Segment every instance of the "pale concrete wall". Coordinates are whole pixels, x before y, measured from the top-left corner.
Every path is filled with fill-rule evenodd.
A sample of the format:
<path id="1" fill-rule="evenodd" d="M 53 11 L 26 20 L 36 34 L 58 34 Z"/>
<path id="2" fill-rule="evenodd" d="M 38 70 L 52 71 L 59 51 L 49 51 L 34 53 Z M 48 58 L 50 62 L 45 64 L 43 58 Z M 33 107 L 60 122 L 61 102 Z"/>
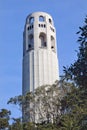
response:
<path id="1" fill-rule="evenodd" d="M 32 51 L 26 55 L 26 58 L 24 58 L 23 65 L 23 87 L 24 85 L 23 94 L 24 94 L 29 91 L 32 91 L 38 87 L 44 85 L 48 84 L 51 85 L 56 81 L 54 80 L 58 80 L 58 67 L 57 56 L 54 52 L 46 50 L 47 49 L 41 49 L 43 50 L 36 51 Z"/>

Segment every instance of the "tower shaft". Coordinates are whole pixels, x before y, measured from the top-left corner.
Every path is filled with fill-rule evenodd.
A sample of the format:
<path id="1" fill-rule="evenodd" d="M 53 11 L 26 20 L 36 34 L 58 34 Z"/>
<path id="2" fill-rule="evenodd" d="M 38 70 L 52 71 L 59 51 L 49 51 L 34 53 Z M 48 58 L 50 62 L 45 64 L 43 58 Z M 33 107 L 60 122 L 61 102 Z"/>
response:
<path id="1" fill-rule="evenodd" d="M 46 84 L 52 85 L 55 81 L 59 79 L 58 61 L 57 57 L 56 40 L 56 29 L 55 29 L 52 17 L 48 14 L 43 12 L 38 12 L 28 15 L 28 17 L 26 19 L 25 28 L 24 26 L 23 41 L 23 72 L 22 79 L 23 77 L 22 90 L 24 96 L 27 92 L 32 91 L 38 87 L 44 85 L 48 85 Z"/>

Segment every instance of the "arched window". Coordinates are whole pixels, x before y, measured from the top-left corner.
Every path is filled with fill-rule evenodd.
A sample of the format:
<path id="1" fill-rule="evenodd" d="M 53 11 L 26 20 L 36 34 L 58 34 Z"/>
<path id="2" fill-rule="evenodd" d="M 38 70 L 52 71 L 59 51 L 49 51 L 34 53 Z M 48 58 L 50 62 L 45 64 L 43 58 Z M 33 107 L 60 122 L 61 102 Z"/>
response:
<path id="1" fill-rule="evenodd" d="M 53 36 L 51 36 L 51 48 L 54 52 L 55 50 L 55 40 Z"/>
<path id="2" fill-rule="evenodd" d="M 34 41 L 33 34 L 30 34 L 28 37 L 28 47 L 29 49 L 33 47 Z"/>
<path id="3" fill-rule="evenodd" d="M 44 21 L 44 17 L 43 16 L 39 16 L 39 21 L 42 22 Z"/>
<path id="4" fill-rule="evenodd" d="M 40 47 L 47 47 L 46 38 L 46 34 L 42 32 L 42 34 L 41 32 L 39 36 L 40 42 Z"/>
<path id="5" fill-rule="evenodd" d="M 34 17 L 30 17 L 29 22 L 30 24 L 34 22 Z"/>
<path id="6" fill-rule="evenodd" d="M 33 35 L 31 34 L 29 35 L 30 43 L 33 43 Z"/>

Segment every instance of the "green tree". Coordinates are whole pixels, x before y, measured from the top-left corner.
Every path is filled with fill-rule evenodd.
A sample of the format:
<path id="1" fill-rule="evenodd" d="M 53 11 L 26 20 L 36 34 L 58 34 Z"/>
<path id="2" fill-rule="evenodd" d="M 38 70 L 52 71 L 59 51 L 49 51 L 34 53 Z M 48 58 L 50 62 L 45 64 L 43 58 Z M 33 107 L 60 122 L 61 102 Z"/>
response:
<path id="1" fill-rule="evenodd" d="M 23 130 L 23 125 L 20 118 L 15 119 L 17 118 L 13 118 L 13 123 L 9 126 L 9 130 Z"/>
<path id="2" fill-rule="evenodd" d="M 35 124 L 32 122 L 24 122 L 23 125 L 23 130 L 38 130 L 35 128 Z"/>
<path id="3" fill-rule="evenodd" d="M 83 92 L 77 88 L 73 87 L 75 88 L 72 88 L 71 92 L 67 93 L 67 95 L 61 100 L 62 108 L 62 114 L 61 119 L 60 121 L 63 127 L 67 129 L 67 127 L 71 128 L 72 130 L 72 128 L 76 130 L 82 130 L 84 129 L 82 129 L 84 125 L 85 129 L 84 130 L 86 130 L 87 127 L 86 124 L 87 126 L 86 122 L 83 126 L 84 121 L 86 120 L 87 114 L 87 98 L 85 98 L 84 92 Z"/>
<path id="4" fill-rule="evenodd" d="M 25 119 L 24 118 L 25 123 L 23 125 L 24 129 L 26 129 L 27 130 L 30 126 L 30 129 L 34 128 L 34 126 L 36 126 L 35 128 L 43 130 L 42 129 L 46 130 L 44 129 L 49 129 L 51 130 L 51 128 L 56 130 L 57 128 L 58 123 L 60 119 L 61 115 L 60 111 L 61 107 L 61 100 L 68 90 L 69 91 L 70 91 L 70 87 L 73 86 L 69 83 L 65 82 L 63 82 L 63 84 L 61 79 L 60 81 L 55 83 L 56 84 L 43 86 L 37 88 L 34 92 L 30 92 L 23 96 L 17 96 L 13 98 L 9 98 L 11 99 L 7 102 L 9 103 L 16 104 L 14 105 L 18 105 L 23 108 L 22 109 L 24 113 Z M 35 117 L 38 117 L 36 123 L 34 119 L 35 119 Z M 29 117 L 30 115 L 32 119 L 30 120 L 29 121 Z M 35 122 L 34 123 L 34 124 L 31 123 Z"/>
<path id="5" fill-rule="evenodd" d="M 83 27 L 79 27 L 79 31 L 76 33 L 80 35 L 78 39 L 79 45 L 79 50 L 77 52 L 77 59 L 74 63 L 69 66 L 71 67 L 64 67 L 65 76 L 65 80 L 69 80 L 68 81 L 73 83 L 73 86 L 70 92 L 67 93 L 65 97 L 61 100 L 63 115 L 61 119 L 61 125 L 64 130 L 71 126 L 71 129 L 69 130 L 86 130 L 87 128 L 87 16 L 85 19 L 85 25 Z M 66 123 L 65 117 L 68 121 Z"/>
<path id="6" fill-rule="evenodd" d="M 9 127 L 9 121 L 11 112 L 6 109 L 1 109 L 0 112 L 0 130 L 4 130 L 4 129 Z"/>
<path id="7" fill-rule="evenodd" d="M 79 27 L 79 31 L 76 33 L 80 35 L 78 39 L 79 45 L 79 50 L 77 52 L 77 60 L 72 64 L 71 65 L 71 66 L 67 68 L 65 66 L 64 69 L 65 75 L 67 79 L 73 80 L 77 85 L 81 87 L 81 86 L 87 88 L 87 16 L 85 19 L 85 23 L 83 27 Z"/>

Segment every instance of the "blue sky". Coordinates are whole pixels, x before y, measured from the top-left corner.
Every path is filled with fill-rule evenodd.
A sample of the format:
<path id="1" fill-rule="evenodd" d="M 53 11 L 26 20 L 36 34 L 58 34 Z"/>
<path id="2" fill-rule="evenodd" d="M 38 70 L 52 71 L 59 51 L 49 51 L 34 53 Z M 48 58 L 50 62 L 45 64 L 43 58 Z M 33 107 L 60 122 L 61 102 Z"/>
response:
<path id="1" fill-rule="evenodd" d="M 25 21 L 27 15 L 33 12 L 40 11 L 46 12 L 50 14 L 53 17 L 56 30 L 58 54 L 59 63 L 60 75 L 63 73 L 63 66 L 65 66 L 69 65 L 74 62 L 75 58 L 76 60 L 76 55 L 75 50 L 79 49 L 78 48 L 78 43 L 76 42 L 78 38 L 78 35 L 76 35 L 77 30 L 78 32 L 78 27 L 83 25 L 85 16 L 87 15 L 87 0 L 72 0 L 74 1 L 68 0 L 60 0 L 62 1 L 54 0 L 0 0 L 0 109 L 3 108 L 7 108 L 13 110 L 13 116 L 17 115 L 20 116 L 20 115 L 21 114 L 16 111 L 17 108 L 11 105 L 7 105 L 6 103 L 10 97 L 13 97 L 17 95 L 21 94 L 22 86 L 22 54 L 23 32 Z"/>

